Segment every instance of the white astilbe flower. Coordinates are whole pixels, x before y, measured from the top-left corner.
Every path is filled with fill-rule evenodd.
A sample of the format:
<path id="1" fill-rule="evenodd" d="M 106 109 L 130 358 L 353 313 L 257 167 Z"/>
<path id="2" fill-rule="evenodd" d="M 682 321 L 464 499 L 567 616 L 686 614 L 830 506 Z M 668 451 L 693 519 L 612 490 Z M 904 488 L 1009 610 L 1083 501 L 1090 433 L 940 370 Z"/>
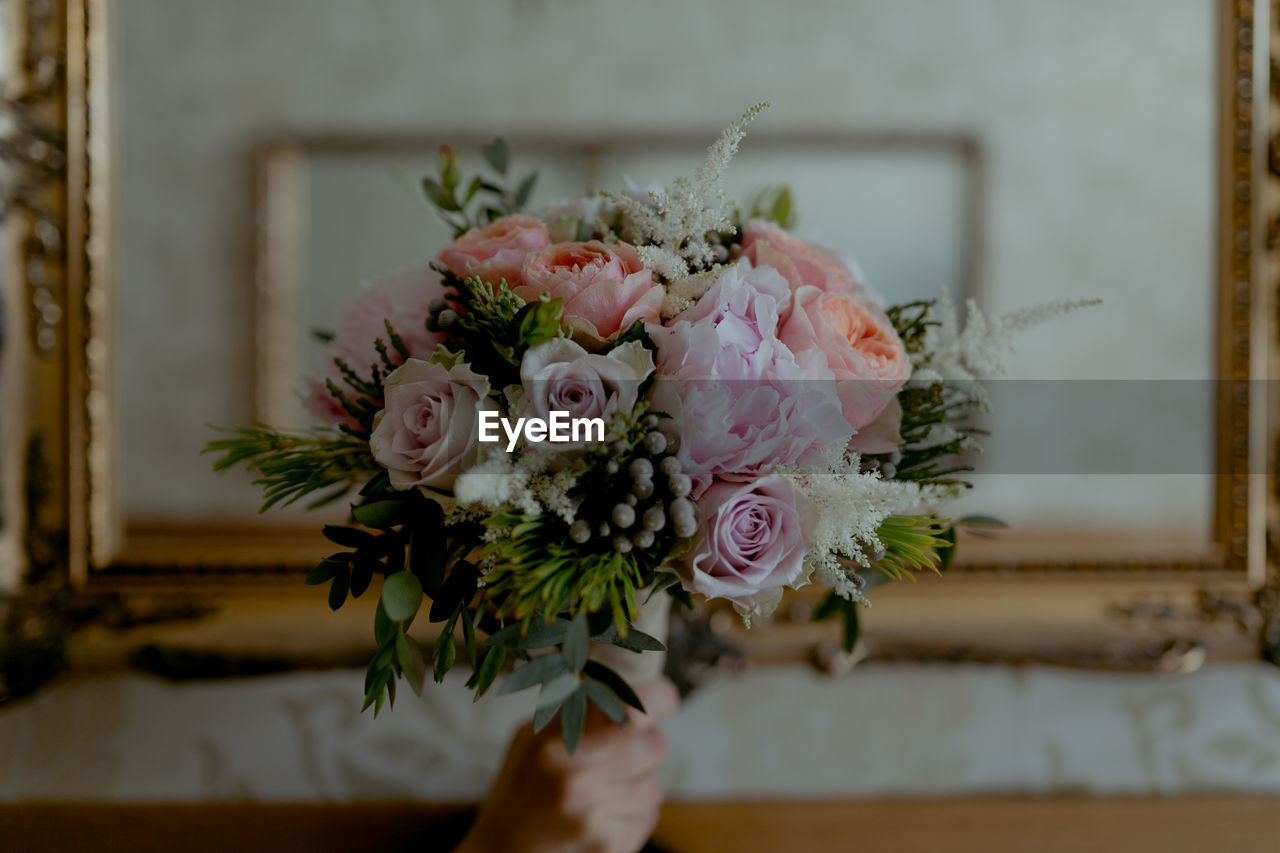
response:
<path id="1" fill-rule="evenodd" d="M 670 320 L 697 302 L 714 284 L 727 267 L 718 265 L 709 270 L 675 280 L 668 286 L 661 310 L 661 316 L 664 321 Z"/>
<path id="2" fill-rule="evenodd" d="M 727 200 L 723 185 L 723 174 L 745 135 L 745 126 L 769 104 L 761 103 L 751 108 L 736 122 L 728 127 L 708 150 L 707 157 L 692 178 L 678 177 L 664 192 L 650 192 L 646 202 L 624 193 L 604 193 L 627 216 L 631 241 L 639 245 L 645 265 L 669 282 L 686 277 L 692 268 L 702 268 L 718 261 L 717 247 L 706 240 L 708 234 L 733 229 L 732 206 Z"/>
<path id="3" fill-rule="evenodd" d="M 578 471 L 571 467 L 565 467 L 563 455 L 546 447 L 526 447 L 514 455 L 497 448 L 457 479 L 454 486 L 455 499 L 462 507 L 481 507 L 491 511 L 513 506 L 531 517 L 551 513 L 570 523 L 575 519 L 578 505 L 568 494 L 577 482 Z"/>
<path id="4" fill-rule="evenodd" d="M 917 386 L 928 385 L 941 381 L 971 382 L 1002 376 L 1006 369 L 1005 361 L 1013 352 L 1012 339 L 1015 334 L 1053 318 L 1088 306 L 1100 304 L 1101 300 L 1083 300 L 1046 303 L 993 318 L 984 317 L 973 298 L 966 301 L 967 321 L 961 327 L 958 309 L 945 289 L 929 311 L 929 319 L 937 323 L 926 329 L 922 349 L 911 357 L 915 371 L 910 383 Z"/>
<path id="5" fill-rule="evenodd" d="M 876 534 L 882 522 L 889 516 L 920 513 L 941 500 L 957 496 L 960 487 L 926 486 L 911 482 L 882 479 L 878 473 L 859 472 L 860 460 L 855 453 L 811 468 L 783 470 L 813 505 L 814 514 L 812 539 L 806 561 L 812 579 L 830 588 L 840 596 L 865 603 L 850 562 L 869 569 L 872 561 L 867 555 L 883 552 L 884 546 Z"/>

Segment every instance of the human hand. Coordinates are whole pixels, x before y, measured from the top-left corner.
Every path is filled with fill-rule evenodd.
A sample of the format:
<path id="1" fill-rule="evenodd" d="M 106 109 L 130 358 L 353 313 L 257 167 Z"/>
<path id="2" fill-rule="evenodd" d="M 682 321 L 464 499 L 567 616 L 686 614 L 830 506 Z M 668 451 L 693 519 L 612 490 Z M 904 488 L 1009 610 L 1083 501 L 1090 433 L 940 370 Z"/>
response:
<path id="1" fill-rule="evenodd" d="M 477 816 L 474 826 L 454 853 L 634 853 L 642 847 L 655 828 L 663 793 L 656 771 L 670 750 L 666 737 L 655 725 L 677 708 L 678 694 L 670 681 L 660 678 L 636 690 L 646 710 L 645 715 L 628 707 L 629 726 L 617 726 L 592 707 L 582 737 L 573 756 L 567 755 L 558 726 L 549 726 L 535 734 L 530 723 L 518 730 L 509 746 L 501 770 Z"/>

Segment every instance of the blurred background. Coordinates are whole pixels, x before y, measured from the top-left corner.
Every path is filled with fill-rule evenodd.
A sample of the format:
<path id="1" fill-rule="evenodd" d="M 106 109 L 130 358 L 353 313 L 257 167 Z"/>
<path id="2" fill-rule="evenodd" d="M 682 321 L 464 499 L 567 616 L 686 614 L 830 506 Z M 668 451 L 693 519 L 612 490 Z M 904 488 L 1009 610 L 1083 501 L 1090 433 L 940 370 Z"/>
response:
<path id="1" fill-rule="evenodd" d="M 815 634 L 785 646 L 724 633 L 689 648 L 697 687 L 668 727 L 674 747 L 666 778 L 674 800 L 1018 794 L 1280 793 L 1280 672 L 1241 653 L 1204 657 L 1201 633 L 1248 650 L 1260 616 L 1247 605 L 1161 596 L 1168 566 L 1212 552 L 1219 540 L 1218 348 L 1225 334 L 1219 313 L 1219 113 L 1222 4 L 1213 0 L 654 0 L 476 0 L 463 4 L 417 0 L 120 0 L 91 4 L 92 62 L 103 88 L 97 168 L 110 177 L 98 207 L 109 235 L 97 272 L 111 282 L 111 442 L 102 483 L 111 516 L 136 529 L 170 531 L 172 562 L 202 564 L 184 529 L 282 538 L 314 520 L 286 512 L 262 519 L 248 477 L 214 476 L 199 451 L 214 424 L 303 421 L 292 391 L 316 357 L 309 330 L 331 326 L 343 299 L 361 282 L 433 257 L 448 238 L 416 189 L 443 142 L 471 160 L 494 133 L 511 139 L 517 169 L 540 170 L 533 207 L 595 187 L 658 183 L 692 172 L 718 131 L 758 100 L 773 104 L 752 126 L 728 182 L 740 199 L 781 182 L 793 187 L 798 233 L 856 256 L 870 283 L 892 303 L 936 296 L 943 288 L 996 314 L 1051 300 L 1102 298 L 1106 304 L 1024 335 L 988 423 L 995 436 L 962 509 L 1007 520 L 1019 557 L 971 543 L 1010 571 L 982 589 L 1013 636 L 1051 639 L 1017 597 L 1021 562 L 1122 566 L 1135 572 L 1117 601 L 1130 607 L 1120 647 L 1111 628 L 1066 648 L 974 647 L 964 634 L 928 651 L 875 645 L 878 608 L 868 614 L 865 648 L 845 657 Z M 525 695 L 472 702 L 459 681 L 403 698 L 384 720 L 360 714 L 359 670 L 316 663 L 358 665 L 359 654 L 311 653 L 304 670 L 286 672 L 288 654 L 324 647 L 325 611 L 318 594 L 304 603 L 318 617 L 253 635 L 253 661 L 220 659 L 243 623 L 192 637 L 213 639 L 193 664 L 153 654 L 150 669 L 185 676 L 277 670 L 252 678 L 166 680 L 104 663 L 128 644 L 97 626 L 71 645 L 72 672 L 24 699 L 0 705 L 0 799 L 148 801 L 478 800 L 511 729 L 529 709 Z M 940 582 L 927 586 L 932 609 L 894 610 L 913 590 L 885 601 L 884 622 L 905 638 L 983 602 Z M 16 590 L 23 572 L 11 532 L 0 587 Z M 804 624 L 801 603 L 779 621 Z"/>

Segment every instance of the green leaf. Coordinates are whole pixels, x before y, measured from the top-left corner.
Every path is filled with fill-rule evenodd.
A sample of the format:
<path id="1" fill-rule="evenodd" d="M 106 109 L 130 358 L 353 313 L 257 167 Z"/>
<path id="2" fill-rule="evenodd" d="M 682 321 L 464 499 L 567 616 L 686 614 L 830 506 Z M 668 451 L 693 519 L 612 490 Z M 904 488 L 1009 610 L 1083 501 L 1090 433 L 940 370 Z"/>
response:
<path id="1" fill-rule="evenodd" d="M 489 640 L 490 644 L 510 649 L 534 649 L 558 645 L 563 642 L 568 625 L 568 620 L 558 619 L 550 625 L 539 620 L 529 624 L 526 631 L 521 623 L 514 623 L 503 628 L 491 636 Z"/>
<path id="2" fill-rule="evenodd" d="M 364 702 L 361 708 L 362 712 L 379 700 L 392 674 L 391 669 L 382 669 L 376 674 L 367 689 Z M 377 712 L 375 708 L 375 717 Z"/>
<path id="3" fill-rule="evenodd" d="M 452 193 L 447 191 L 432 178 L 424 178 L 422 184 L 424 191 L 431 203 L 441 210 L 451 212 L 459 212 L 461 208 L 453 197 Z"/>
<path id="4" fill-rule="evenodd" d="M 473 618 L 469 608 L 464 607 L 461 611 L 465 649 L 469 660 L 474 665 L 477 661 L 476 645 Z"/>
<path id="5" fill-rule="evenodd" d="M 398 622 L 409 618 L 416 613 L 421 603 L 423 595 L 422 585 L 414 574 L 408 571 L 402 571 L 387 576 L 382 586 L 381 601 L 387 615 L 392 620 Z"/>
<path id="6" fill-rule="evenodd" d="M 587 680 L 583 686 L 587 697 L 613 722 L 618 725 L 628 725 L 628 720 L 625 709 L 618 697 L 607 687 L 599 681 Z"/>
<path id="7" fill-rule="evenodd" d="M 520 209 L 525 207 L 531 196 L 539 174 L 535 172 L 526 176 L 520 184 L 516 192 L 515 199 L 515 208 Z"/>
<path id="8" fill-rule="evenodd" d="M 426 669 L 425 661 L 420 647 L 417 642 L 401 631 L 396 634 L 395 645 L 395 653 L 397 662 L 415 694 L 421 695 Z"/>
<path id="9" fill-rule="evenodd" d="M 375 566 L 379 565 L 376 560 L 358 560 L 351 569 L 350 582 L 350 594 L 352 598 L 359 598 L 369 587 Z"/>
<path id="10" fill-rule="evenodd" d="M 480 698 L 491 686 L 505 659 L 506 649 L 494 646 L 488 647 L 479 664 L 468 681 L 467 686 L 476 691 L 476 701 Z"/>
<path id="11" fill-rule="evenodd" d="M 994 517 L 982 515 L 972 515 L 958 519 L 956 524 L 966 527 L 986 527 L 1000 529 L 1007 529 L 1009 526 L 1006 522 Z"/>
<path id="12" fill-rule="evenodd" d="M 353 507 L 352 514 L 356 521 L 367 527 L 385 530 L 405 522 L 409 514 L 410 502 L 401 500 L 380 500 Z"/>
<path id="13" fill-rule="evenodd" d="M 456 644 L 452 633 L 447 632 L 441 634 L 437 640 L 433 649 L 434 667 L 434 677 L 436 682 L 442 682 L 446 674 L 455 661 L 456 649 Z"/>
<path id="14" fill-rule="evenodd" d="M 559 710 L 559 704 L 554 705 L 542 706 L 536 707 L 532 722 L 534 733 L 539 732 L 549 724 Z"/>
<path id="15" fill-rule="evenodd" d="M 665 645 L 656 638 L 638 630 L 632 626 L 630 626 L 625 637 L 615 635 L 610 641 L 614 645 L 634 652 L 657 651 L 666 651 Z"/>
<path id="16" fill-rule="evenodd" d="M 587 621 L 585 612 L 580 610 L 569 624 L 563 643 L 563 658 L 573 672 L 580 673 L 586 662 L 590 643 Z"/>
<path id="17" fill-rule="evenodd" d="M 482 154 L 487 163 L 499 174 L 505 174 L 509 164 L 509 148 L 505 139 L 501 137 L 495 137 L 491 143 L 481 147 Z"/>
<path id="18" fill-rule="evenodd" d="M 331 610 L 337 611 L 346 601 L 350 587 L 351 571 L 344 566 L 334 576 L 331 583 L 328 596 L 328 602 Z"/>
<path id="19" fill-rule="evenodd" d="M 597 661 L 589 660 L 582 671 L 589 678 L 601 683 L 615 694 L 622 702 L 643 712 L 644 708 L 640 700 L 633 690 L 620 675 L 613 670 Z"/>
<path id="20" fill-rule="evenodd" d="M 577 747 L 584 729 L 585 721 L 586 697 L 583 689 L 580 685 L 564 700 L 561 711 L 561 718 L 563 737 L 567 752 L 572 755 Z"/>
<path id="21" fill-rule="evenodd" d="M 366 531 L 338 525 L 325 525 L 322 529 L 323 535 L 331 541 L 339 545 L 350 548 L 358 549 L 370 546 L 374 543 L 375 537 Z"/>
<path id="22" fill-rule="evenodd" d="M 374 628 L 375 640 L 379 648 L 387 646 L 394 638 L 397 631 L 397 625 L 387 614 L 380 599 L 375 612 Z"/>
<path id="23" fill-rule="evenodd" d="M 536 658 L 515 670 L 507 677 L 499 691 L 500 696 L 520 691 L 536 685 L 543 684 L 571 672 L 563 656 L 558 653 L 550 653 Z"/>
<path id="24" fill-rule="evenodd" d="M 321 561 L 308 575 L 305 580 L 306 585 L 319 585 L 329 581 L 342 569 L 349 565 L 350 554 L 343 554 L 329 557 Z"/>

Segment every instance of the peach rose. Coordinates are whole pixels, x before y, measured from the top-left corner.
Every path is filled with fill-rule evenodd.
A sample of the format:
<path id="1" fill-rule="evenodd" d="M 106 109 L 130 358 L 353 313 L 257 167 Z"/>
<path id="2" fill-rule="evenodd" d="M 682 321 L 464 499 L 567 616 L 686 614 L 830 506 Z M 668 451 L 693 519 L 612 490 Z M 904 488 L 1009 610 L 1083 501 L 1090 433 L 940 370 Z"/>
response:
<path id="1" fill-rule="evenodd" d="M 821 246 L 800 240 L 775 224 L 761 219 L 756 219 L 749 222 L 743 234 L 742 251 L 754 266 L 770 266 L 778 270 L 794 289 L 804 286 L 813 286 L 827 292 L 849 292 L 860 288 L 860 284 L 853 273 L 834 252 Z"/>
<path id="2" fill-rule="evenodd" d="M 530 252 L 545 248 L 551 242 L 545 224 L 537 217 L 526 215 L 510 215 L 496 220 L 487 226 L 466 232 L 440 253 L 437 259 L 458 276 L 465 278 L 476 276 L 493 285 L 504 279 L 512 289 L 521 283 L 521 269 L 526 257 Z"/>
<path id="3" fill-rule="evenodd" d="M 845 419 L 858 432 L 851 446 L 864 453 L 890 453 L 901 441 L 898 431 L 901 415 L 896 395 L 911 374 L 911 365 L 904 345 L 886 314 L 867 299 L 854 294 L 825 292 L 815 286 L 802 286 L 795 291 L 792 312 L 780 328 L 779 337 L 796 355 L 801 362 L 824 364 L 834 373 Z"/>
<path id="4" fill-rule="evenodd" d="M 663 298 L 662 288 L 654 283 L 650 271 L 643 266 L 634 247 L 621 243 L 613 244 L 592 241 L 560 243 L 529 254 L 525 260 L 522 272 L 523 285 L 514 291 L 528 301 L 544 294 L 564 300 L 564 317 L 579 343 L 590 349 L 625 330 L 637 321 L 658 322 Z"/>

